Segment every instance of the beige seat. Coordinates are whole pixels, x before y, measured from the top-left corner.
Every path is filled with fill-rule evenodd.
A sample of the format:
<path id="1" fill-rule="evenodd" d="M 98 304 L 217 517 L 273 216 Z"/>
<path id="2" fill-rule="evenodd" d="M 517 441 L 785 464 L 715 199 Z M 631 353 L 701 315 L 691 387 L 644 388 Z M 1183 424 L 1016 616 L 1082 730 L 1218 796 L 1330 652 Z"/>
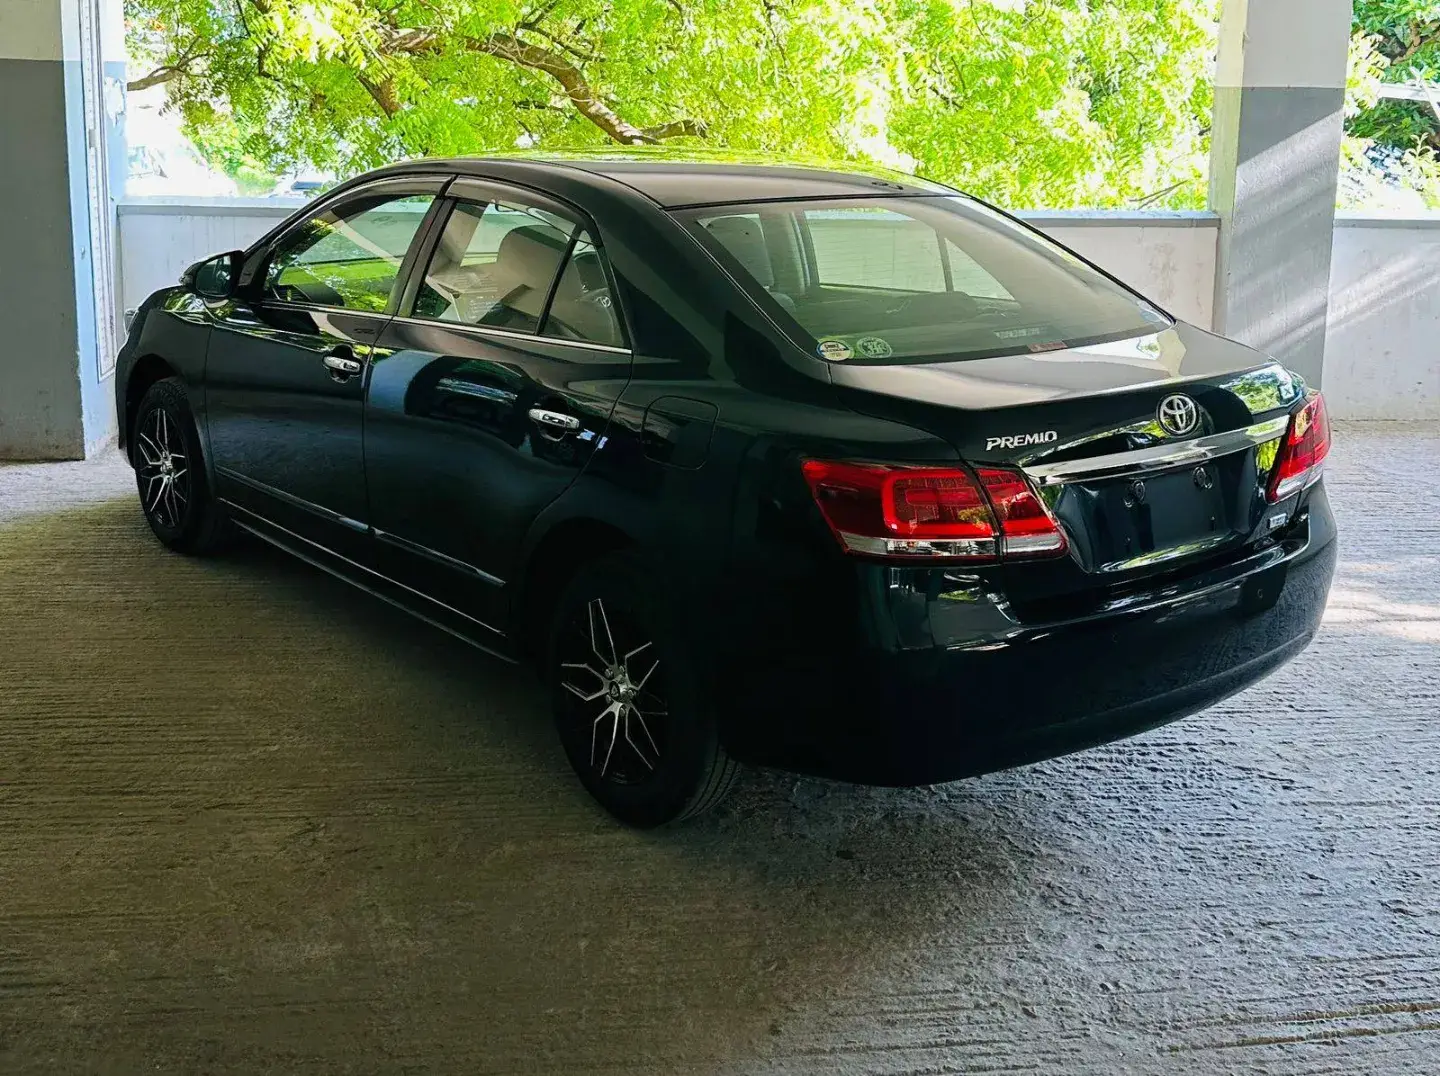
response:
<path id="1" fill-rule="evenodd" d="M 715 218 L 706 225 L 707 230 L 782 307 L 791 312 L 795 311 L 795 302 L 791 296 L 775 290 L 775 276 L 761 226 L 758 220 L 747 216 L 735 215 Z"/>
<path id="2" fill-rule="evenodd" d="M 495 262 L 491 268 L 490 279 L 494 297 L 492 307 L 479 320 L 479 324 L 527 330 L 535 330 L 570 239 L 557 229 L 543 225 L 525 225 L 509 231 L 501 241 Z"/>

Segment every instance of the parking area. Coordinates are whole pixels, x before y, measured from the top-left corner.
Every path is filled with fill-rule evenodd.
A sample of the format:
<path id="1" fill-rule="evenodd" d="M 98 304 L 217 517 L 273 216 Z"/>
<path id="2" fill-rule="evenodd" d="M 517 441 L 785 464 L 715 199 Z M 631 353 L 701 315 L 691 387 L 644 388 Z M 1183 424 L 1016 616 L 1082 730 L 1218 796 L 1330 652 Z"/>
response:
<path id="1" fill-rule="evenodd" d="M 250 546 L 211 562 L 168 555 L 148 534 L 119 461 L 0 468 L 0 1071 L 610 1073 L 949 1072 L 1437 1073 L 1440 1064 L 1440 430 L 1409 425 L 1340 425 L 1328 479 L 1345 546 L 1323 633 L 1301 658 L 1264 683 L 1191 720 L 1101 750 L 952 785 L 895 792 L 757 773 L 716 815 L 658 833 L 629 833 L 601 814 L 571 776 L 530 679 L 281 554 Z"/>

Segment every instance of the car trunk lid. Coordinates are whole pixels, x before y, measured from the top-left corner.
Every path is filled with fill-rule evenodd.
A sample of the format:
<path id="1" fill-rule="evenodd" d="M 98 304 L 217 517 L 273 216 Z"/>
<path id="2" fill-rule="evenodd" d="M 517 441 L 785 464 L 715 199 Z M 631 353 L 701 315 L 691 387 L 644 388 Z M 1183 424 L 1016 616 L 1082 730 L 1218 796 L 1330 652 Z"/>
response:
<path id="1" fill-rule="evenodd" d="M 1152 335 L 1091 346 L 970 360 L 884 364 L 833 364 L 832 377 L 847 405 L 861 412 L 898 420 L 948 440 L 969 464 L 1011 466 L 1027 474 L 1069 538 L 1068 563 L 1082 574 L 1070 584 L 1142 574 L 1252 542 L 1274 526 L 1275 513 L 1265 497 L 1265 483 L 1291 410 L 1304 394 L 1303 383 L 1255 351 L 1183 324 Z"/>

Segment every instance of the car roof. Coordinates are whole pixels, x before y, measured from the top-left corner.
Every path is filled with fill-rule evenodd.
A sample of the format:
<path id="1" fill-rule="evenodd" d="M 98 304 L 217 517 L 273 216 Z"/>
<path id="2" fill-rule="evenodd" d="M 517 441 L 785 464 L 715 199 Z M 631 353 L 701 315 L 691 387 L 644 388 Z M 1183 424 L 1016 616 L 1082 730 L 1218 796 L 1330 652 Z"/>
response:
<path id="1" fill-rule="evenodd" d="M 608 151 L 486 156 L 412 162 L 383 170 L 387 172 L 443 167 L 461 174 L 484 176 L 486 163 L 504 163 L 506 172 L 532 172 L 535 180 L 561 172 L 573 179 L 588 175 L 620 182 L 667 209 L 736 203 L 815 198 L 956 195 L 955 188 L 884 168 L 848 162 L 795 161 L 725 152 L 621 149 Z"/>

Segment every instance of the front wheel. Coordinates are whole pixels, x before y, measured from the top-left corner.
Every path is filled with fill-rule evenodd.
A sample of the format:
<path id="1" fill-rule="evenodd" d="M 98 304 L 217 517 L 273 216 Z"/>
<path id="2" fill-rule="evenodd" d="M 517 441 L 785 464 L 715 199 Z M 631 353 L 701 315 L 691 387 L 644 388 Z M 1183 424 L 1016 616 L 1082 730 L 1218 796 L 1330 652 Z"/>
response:
<path id="1" fill-rule="evenodd" d="M 568 758 L 584 786 L 615 818 L 638 827 L 653 827 L 707 811 L 727 795 L 741 769 L 724 751 L 704 686 L 704 669 L 695 659 L 633 552 L 606 556 L 581 569 L 559 600 L 546 665 L 557 729 Z"/>
<path id="2" fill-rule="evenodd" d="M 169 548 L 188 554 L 206 554 L 223 543 L 226 528 L 222 507 L 214 497 L 206 475 L 200 440 L 183 382 L 177 378 L 166 378 L 151 385 L 139 404 L 130 451 L 142 509 L 153 532 Z"/>

